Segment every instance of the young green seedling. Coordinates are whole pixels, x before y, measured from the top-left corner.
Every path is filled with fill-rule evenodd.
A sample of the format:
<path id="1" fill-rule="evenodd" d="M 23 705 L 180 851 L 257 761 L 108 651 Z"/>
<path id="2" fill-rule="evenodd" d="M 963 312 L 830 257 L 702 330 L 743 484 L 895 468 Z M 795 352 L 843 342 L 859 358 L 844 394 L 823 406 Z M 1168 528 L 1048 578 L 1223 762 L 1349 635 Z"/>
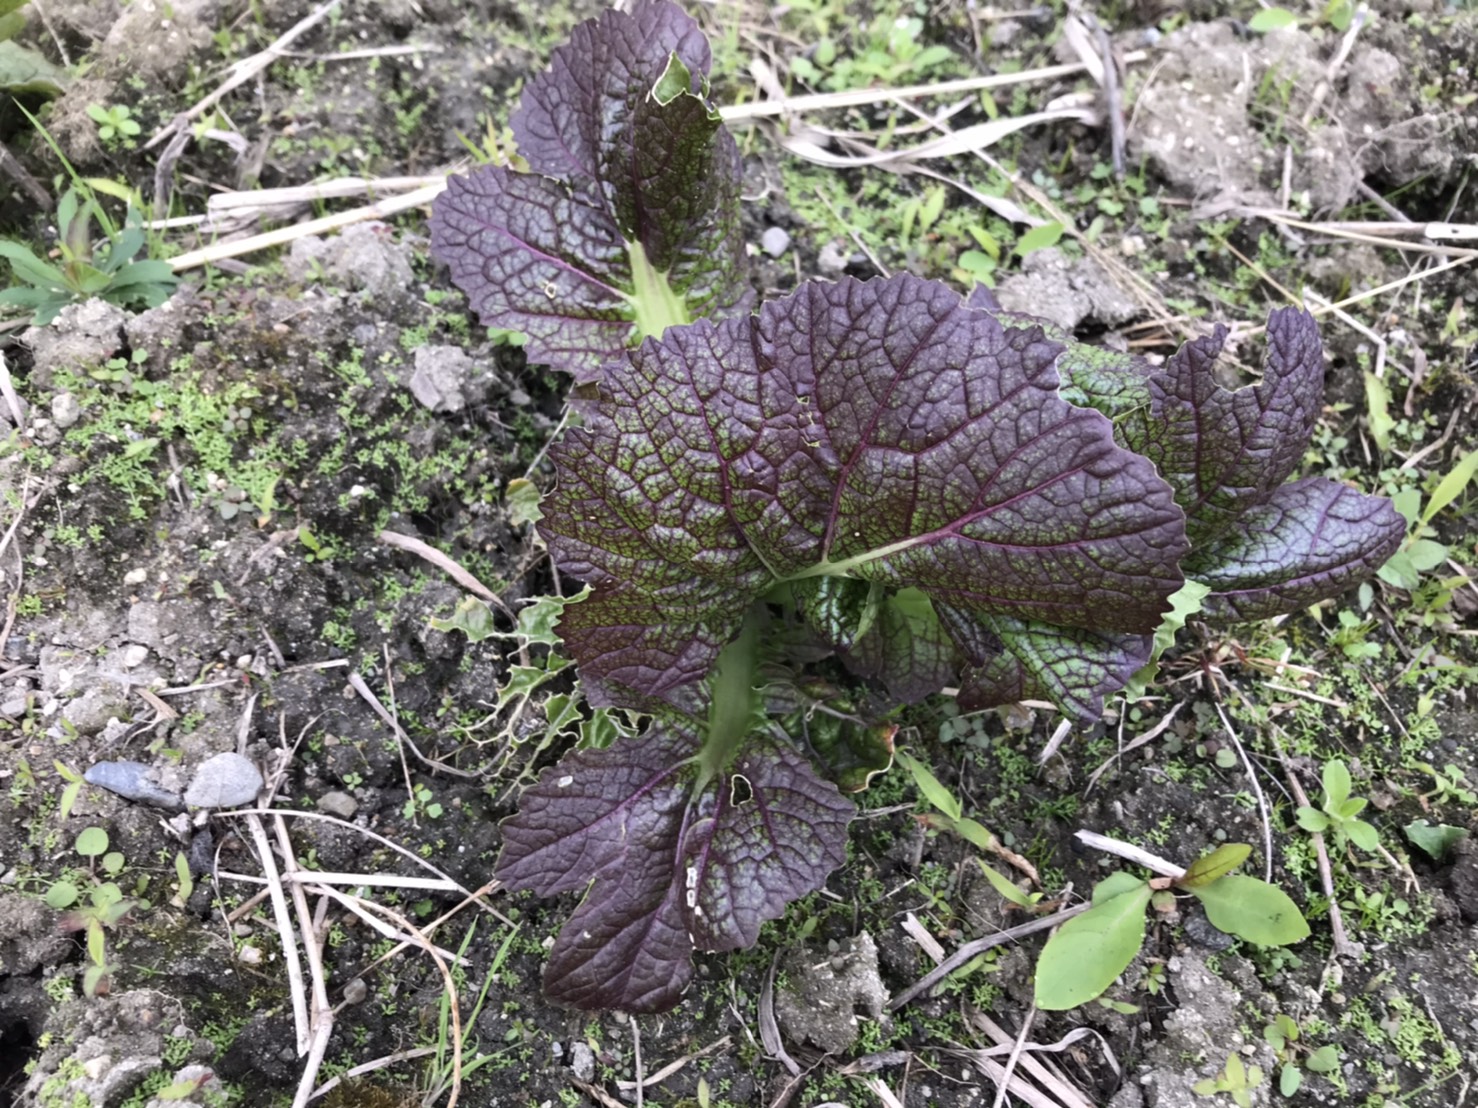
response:
<path id="1" fill-rule="evenodd" d="M 1339 1066 L 1339 1051 L 1332 1043 L 1312 1050 L 1300 1042 L 1301 1029 L 1291 1017 L 1280 1013 L 1264 1028 L 1263 1037 L 1280 1060 L 1279 1089 L 1284 1097 L 1292 1097 L 1303 1084 L 1303 1072 L 1299 1063 L 1310 1072 L 1322 1074 L 1333 1072 Z"/>
<path id="2" fill-rule="evenodd" d="M 1198 860 L 1178 876 L 1145 879 L 1120 871 L 1099 882 L 1093 890 L 1092 908 L 1063 924 L 1046 944 L 1037 963 L 1035 989 L 1036 1005 L 1045 1010 L 1067 1010 L 1099 997 L 1118 978 L 1144 944 L 1147 910 L 1156 891 L 1179 890 L 1198 898 L 1215 928 L 1260 946 L 1283 946 L 1301 941 L 1311 933 L 1308 924 L 1293 901 L 1281 890 L 1265 881 L 1232 872 L 1250 856 L 1251 847 L 1245 844 L 1224 844 Z"/>
<path id="3" fill-rule="evenodd" d="M 1368 799 L 1350 796 L 1351 780 L 1348 768 L 1342 760 L 1334 759 L 1326 764 L 1322 772 L 1323 794 L 1320 807 L 1302 806 L 1297 811 L 1298 825 L 1307 831 L 1332 834 L 1337 844 L 1343 845 L 1348 842 L 1366 852 L 1376 852 L 1380 847 L 1378 832 L 1374 826 L 1358 817 L 1368 804 Z"/>

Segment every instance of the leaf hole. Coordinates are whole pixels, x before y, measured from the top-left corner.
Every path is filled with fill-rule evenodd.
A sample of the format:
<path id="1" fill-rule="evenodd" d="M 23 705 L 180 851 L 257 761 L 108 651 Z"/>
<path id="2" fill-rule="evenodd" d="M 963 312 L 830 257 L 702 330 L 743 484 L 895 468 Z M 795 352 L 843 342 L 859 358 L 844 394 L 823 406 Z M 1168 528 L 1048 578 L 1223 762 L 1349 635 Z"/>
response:
<path id="1" fill-rule="evenodd" d="M 731 794 L 730 799 L 730 804 L 736 807 L 751 801 L 754 795 L 752 785 L 744 775 L 735 773 L 731 776 L 730 781 Z"/>

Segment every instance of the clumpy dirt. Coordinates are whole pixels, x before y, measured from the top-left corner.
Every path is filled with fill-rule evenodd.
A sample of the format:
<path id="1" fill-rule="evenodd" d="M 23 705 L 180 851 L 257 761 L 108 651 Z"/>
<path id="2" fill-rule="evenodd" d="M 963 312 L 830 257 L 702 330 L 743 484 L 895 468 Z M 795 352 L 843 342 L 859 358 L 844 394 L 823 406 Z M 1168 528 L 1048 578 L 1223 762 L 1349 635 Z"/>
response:
<path id="1" fill-rule="evenodd" d="M 1082 848 L 1073 832 L 1091 828 L 1184 863 L 1220 842 L 1245 842 L 1306 911 L 1315 936 L 1288 952 L 1236 945 L 1180 901 L 1153 914 L 1144 948 L 1103 1003 L 1064 1013 L 1033 1012 L 1031 974 L 1040 938 L 990 950 L 931 994 L 894 1009 L 888 1002 L 962 943 L 1025 920 L 985 879 L 973 847 L 919 823 L 912 784 L 892 772 L 866 792 L 846 865 L 742 954 L 700 958 L 697 982 L 675 1013 L 641 1019 L 558 1010 L 537 988 L 547 946 L 570 906 L 487 888 L 517 787 L 573 741 L 570 726 L 546 727 L 572 682 L 512 640 L 437 629 L 480 587 L 510 608 L 559 588 L 532 525 L 509 513 L 504 490 L 517 478 L 548 484 L 544 450 L 562 418 L 565 384 L 477 325 L 427 254 L 423 213 L 409 213 L 194 274 L 164 306 L 138 315 L 90 300 L 43 329 L 12 328 L 3 352 L 0 560 L 7 598 L 0 699 L 0 1105 L 290 1105 L 305 1068 L 293 994 L 333 1007 L 322 1104 L 444 1104 L 451 1076 L 442 967 L 381 933 L 457 913 L 434 933 L 459 994 L 467 1105 L 633 1104 L 633 1077 L 680 1063 L 644 1094 L 660 1105 L 990 1104 L 1012 1041 L 1027 1026 L 1028 1058 L 1057 1072 L 1061 1103 L 1168 1108 L 1234 1103 L 1230 1090 L 1207 1091 L 1234 1054 L 1263 1077 L 1243 1091 L 1250 1103 L 1459 1106 L 1478 1077 L 1478 848 L 1471 833 L 1439 860 L 1416 850 L 1400 830 L 1417 819 L 1478 831 L 1472 636 L 1474 537 L 1453 511 L 1433 521 L 1455 577 L 1412 594 L 1387 586 L 1271 627 L 1187 631 L 1151 696 L 1041 758 L 1056 722 L 1031 706 L 961 718 L 945 703 L 910 709 L 902 732 L 972 815 L 1040 871 L 1044 899 L 1083 894 L 1120 863 Z M 1279 297 L 1231 248 L 1284 285 L 1342 298 L 1409 273 L 1393 251 L 1237 217 L 1284 202 L 1310 218 L 1460 220 L 1473 206 L 1476 20 L 1438 3 L 1379 4 L 1336 67 L 1346 32 L 1318 20 L 1262 37 L 1219 13 L 1127 5 L 1110 29 L 1119 48 L 1150 50 L 1126 81 L 1129 178 L 1113 181 L 1105 133 L 1076 126 L 1018 136 L 993 152 L 1093 237 L 1012 259 L 1017 229 L 950 194 L 939 222 L 905 232 L 897 213 L 934 185 L 872 171 L 820 172 L 787 160 L 756 130 L 743 138 L 756 287 L 773 296 L 805 276 L 904 268 L 958 282 L 973 227 L 1007 244 L 995 275 L 1001 302 L 1117 344 L 1165 354 L 1170 336 L 1144 324 L 1146 287 L 1192 328 L 1213 320 L 1254 324 Z M 315 10 L 304 0 L 108 4 L 50 0 L 38 47 L 89 64 L 44 122 L 79 174 L 120 177 L 175 214 L 197 213 L 218 189 L 441 171 L 498 132 L 522 80 L 594 5 L 367 1 L 315 23 L 281 60 L 231 93 L 163 168 L 141 140 L 216 87 L 225 66 L 257 52 Z M 1364 329 L 1326 319 L 1330 404 L 1307 466 L 1371 489 L 1431 488 L 1475 442 L 1472 270 L 1457 266 L 1396 294 L 1347 306 Z M 722 101 L 746 97 L 749 51 L 763 42 L 784 62 L 827 35 L 858 56 L 905 13 L 875 3 L 865 18 L 752 11 L 732 25 L 710 12 Z M 1289 772 L 1317 798 L 1320 765 L 1348 759 L 1385 853 L 1334 848 L 1334 900 L 1357 951 L 1336 958 L 1319 860 L 1294 819 Z M 919 43 L 948 48 L 952 76 L 1049 64 L 1060 47 L 1057 15 L 1012 20 L 950 5 L 921 16 Z M 229 751 L 250 758 L 279 817 L 157 808 L 75 780 L 97 762 L 138 761 L 160 789 L 183 794 L 205 761 Z M 261 882 L 258 835 L 301 868 L 390 880 L 303 905 L 322 945 L 324 998 L 294 983 Z M 1363 384 L 1381 335 L 1398 428 L 1384 458 L 1372 443 Z M 102 143 L 87 106 L 124 103 L 143 126 L 140 142 Z M 3 136 L 42 180 L 59 170 L 54 153 L 5 114 Z M 1334 1045 L 1339 1064 L 1284 1099 L 1278 1071 Z M 49 244 L 48 217 L 6 197 L 4 232 Z M 115 893 L 131 907 L 88 942 L 85 913 Z M 980 192 L 1006 187 L 974 158 L 942 166 Z M 1263 1033 L 1279 1013 L 1296 1020 L 1302 1038 L 1279 1057 Z M 1084 84 L 1067 81 L 991 105 L 1022 111 Z M 859 130 L 913 121 L 864 108 L 831 121 Z M 498 696 L 516 670 L 541 682 L 527 702 Z M 106 830 L 106 854 L 79 853 L 79 833 Z"/>

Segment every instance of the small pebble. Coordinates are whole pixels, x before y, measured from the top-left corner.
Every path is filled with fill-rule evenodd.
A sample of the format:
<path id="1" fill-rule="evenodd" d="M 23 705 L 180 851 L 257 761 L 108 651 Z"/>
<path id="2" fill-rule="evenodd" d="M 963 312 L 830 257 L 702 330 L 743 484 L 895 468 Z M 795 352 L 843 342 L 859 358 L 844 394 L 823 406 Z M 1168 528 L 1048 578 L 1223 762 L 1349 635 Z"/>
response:
<path id="1" fill-rule="evenodd" d="M 595 1074 L 595 1056 L 590 1047 L 582 1041 L 574 1041 L 571 1046 L 571 1055 L 570 1068 L 576 1078 L 587 1083 L 593 1081 Z"/>
<path id="2" fill-rule="evenodd" d="M 263 784 L 262 776 L 254 764 L 242 755 L 229 752 L 213 756 L 199 766 L 184 796 L 186 803 L 194 807 L 217 808 L 231 807 L 250 803 L 255 799 Z"/>
<path id="3" fill-rule="evenodd" d="M 70 428 L 78 422 L 82 413 L 81 405 L 75 396 L 69 392 L 62 392 L 53 397 L 51 404 L 52 418 L 58 427 L 64 429 Z"/>
<path id="4" fill-rule="evenodd" d="M 357 977 L 352 979 L 344 986 L 343 993 L 344 1002 L 351 1005 L 361 1003 L 368 997 L 368 988 L 366 982 L 361 978 Z"/>
<path id="5" fill-rule="evenodd" d="M 127 799 L 172 810 L 184 808 L 184 800 L 177 794 L 159 785 L 155 779 L 153 767 L 136 761 L 103 761 L 91 765 L 83 775 L 87 783 L 103 788 Z"/>
<path id="6" fill-rule="evenodd" d="M 148 658 L 149 648 L 142 644 L 132 644 L 124 648 L 122 655 L 122 663 L 125 668 L 132 669 L 140 665 Z"/>
<path id="7" fill-rule="evenodd" d="M 345 820 L 351 819 L 357 810 L 358 804 L 354 797 L 343 791 L 336 790 L 326 793 L 317 799 L 316 804 L 319 809 L 327 814 L 333 815 Z"/>
<path id="8" fill-rule="evenodd" d="M 762 250 L 772 258 L 779 258 L 785 254 L 791 245 L 791 236 L 787 231 L 779 227 L 771 226 L 762 233 L 760 244 Z"/>
<path id="9" fill-rule="evenodd" d="M 262 961 L 263 955 L 261 950 L 255 946 L 247 945 L 241 948 L 238 953 L 238 959 L 243 963 L 249 965 L 259 965 Z"/>

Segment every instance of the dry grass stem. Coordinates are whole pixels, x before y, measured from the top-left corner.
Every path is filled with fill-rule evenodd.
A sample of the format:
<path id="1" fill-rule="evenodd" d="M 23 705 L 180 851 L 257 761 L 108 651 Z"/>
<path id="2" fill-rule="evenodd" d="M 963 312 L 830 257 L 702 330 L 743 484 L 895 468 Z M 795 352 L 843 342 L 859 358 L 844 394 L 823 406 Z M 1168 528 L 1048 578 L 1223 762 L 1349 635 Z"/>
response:
<path id="1" fill-rule="evenodd" d="M 504 604 L 500 597 L 447 555 L 417 538 L 384 529 L 377 536 L 378 541 L 415 554 L 443 571 L 466 590 L 495 605 L 512 619 L 513 614 Z"/>
<path id="2" fill-rule="evenodd" d="M 1177 879 L 1184 875 L 1186 869 L 1174 863 L 1133 844 L 1087 830 L 1078 830 L 1074 837 L 1087 846 L 1125 859 L 1166 877 Z"/>
<path id="3" fill-rule="evenodd" d="M 1271 884 L 1273 876 L 1272 870 L 1274 853 L 1272 828 L 1268 802 L 1257 777 L 1256 769 L 1226 714 L 1219 700 L 1215 704 L 1219 718 L 1242 763 L 1249 783 L 1257 802 L 1264 839 L 1264 881 Z"/>
<path id="4" fill-rule="evenodd" d="M 358 673 L 352 672 L 348 676 L 348 683 L 360 697 L 366 701 L 386 725 L 391 728 L 399 741 L 414 754 L 419 761 L 434 773 L 442 772 L 455 776 L 471 779 L 479 778 L 479 774 L 454 767 L 442 762 L 431 760 L 421 753 L 416 745 Z"/>
<path id="5" fill-rule="evenodd" d="M 1087 67 L 1080 63 L 1069 63 L 1008 74 L 999 74 L 896 88 L 871 88 L 770 99 L 721 107 L 718 114 L 728 123 L 767 117 L 885 103 L 893 100 L 951 96 L 956 94 L 1028 83 L 1056 80 L 1085 73 Z M 1140 62 L 1148 56 L 1143 50 L 1125 55 L 1126 63 Z"/>
<path id="6" fill-rule="evenodd" d="M 1168 729 L 1176 716 L 1189 702 L 1183 700 L 1178 703 L 1152 727 L 1126 744 L 1122 740 L 1122 731 L 1126 711 L 1120 712 L 1119 749 L 1092 772 L 1089 778 L 1085 792 L 1092 790 L 1101 776 L 1126 754 L 1151 742 Z"/>
<path id="7" fill-rule="evenodd" d="M 262 868 L 273 910 L 274 920 L 279 934 L 288 975 L 289 991 L 294 1020 L 298 1056 L 302 1056 L 309 1050 L 311 1029 L 307 1006 L 307 995 L 304 986 L 302 964 L 281 878 L 259 813 L 253 811 L 243 813 Z"/>
<path id="8" fill-rule="evenodd" d="M 733 1044 L 730 1035 L 724 1037 L 696 1051 L 691 1052 L 668 1064 L 641 1081 L 643 1087 L 649 1088 L 657 1086 L 680 1071 L 692 1062 L 726 1048 Z M 617 1081 L 617 1088 L 622 1091 L 633 1091 L 636 1087 L 637 1082 L 622 1079 Z"/>

